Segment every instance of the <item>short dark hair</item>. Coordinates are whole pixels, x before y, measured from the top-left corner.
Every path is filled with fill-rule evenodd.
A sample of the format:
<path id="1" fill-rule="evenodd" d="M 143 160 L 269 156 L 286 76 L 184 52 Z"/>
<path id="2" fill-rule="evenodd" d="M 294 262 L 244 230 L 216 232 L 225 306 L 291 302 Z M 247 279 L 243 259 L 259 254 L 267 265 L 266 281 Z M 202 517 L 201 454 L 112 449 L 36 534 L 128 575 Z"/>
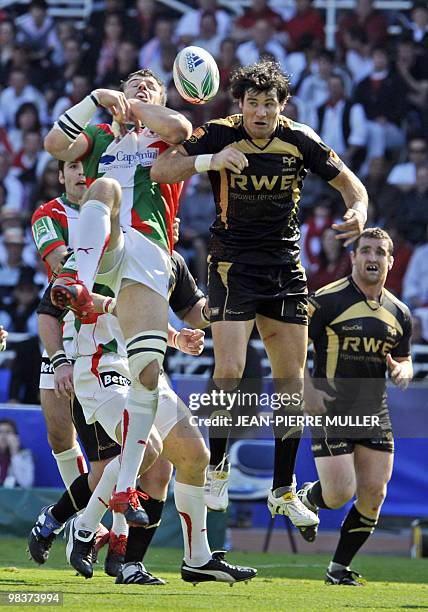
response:
<path id="1" fill-rule="evenodd" d="M 58 160 L 58 171 L 62 172 L 64 175 L 65 161 L 63 160 Z"/>
<path id="2" fill-rule="evenodd" d="M 387 231 L 379 227 L 365 228 L 363 231 L 354 243 L 353 247 L 353 251 L 356 252 L 362 238 L 374 239 L 381 240 L 386 240 L 388 243 L 388 254 L 391 255 L 393 254 L 393 243 L 391 238 Z"/>
<path id="3" fill-rule="evenodd" d="M 166 104 L 166 88 L 165 84 L 161 78 L 157 75 L 149 68 L 145 68 L 138 70 L 129 74 L 124 81 L 121 82 L 121 89 L 124 90 L 125 85 L 131 78 L 136 77 L 142 77 L 146 78 L 147 77 L 152 78 L 161 86 L 163 93 L 162 100 L 162 104 Z"/>
<path id="4" fill-rule="evenodd" d="M 0 420 L 0 425 L 1 425 L 5 424 L 10 426 L 13 430 L 14 434 L 18 434 L 18 432 L 16 424 L 12 419 L 7 418 L 3 418 L 1 419 Z"/>
<path id="5" fill-rule="evenodd" d="M 260 92 L 265 92 L 276 88 L 278 100 L 281 104 L 287 101 L 290 97 L 290 79 L 288 75 L 282 71 L 278 63 L 270 61 L 261 61 L 257 63 L 237 69 L 232 75 L 230 81 L 230 87 L 233 97 L 238 100 L 243 100 L 246 92 L 250 90 L 254 90 Z"/>

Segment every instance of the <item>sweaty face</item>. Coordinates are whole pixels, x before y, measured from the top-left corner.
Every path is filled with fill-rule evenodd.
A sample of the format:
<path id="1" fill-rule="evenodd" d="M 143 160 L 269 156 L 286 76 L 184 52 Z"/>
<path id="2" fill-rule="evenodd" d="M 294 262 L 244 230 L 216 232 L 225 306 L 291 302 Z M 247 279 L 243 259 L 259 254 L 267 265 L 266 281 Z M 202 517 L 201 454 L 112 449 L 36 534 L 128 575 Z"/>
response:
<path id="1" fill-rule="evenodd" d="M 86 190 L 86 183 L 82 162 L 65 162 L 63 175 L 60 174 L 60 178 L 64 185 L 67 196 L 74 201 L 79 202 L 82 198 Z"/>
<path id="2" fill-rule="evenodd" d="M 276 90 L 274 89 L 266 92 L 260 92 L 253 90 L 249 90 L 245 92 L 244 99 L 239 103 L 243 116 L 244 127 L 249 135 L 252 139 L 265 139 L 270 138 L 276 128 L 279 115 L 285 105 L 279 103 Z"/>
<path id="3" fill-rule="evenodd" d="M 152 77 L 135 76 L 126 82 L 124 89 L 124 94 L 127 99 L 136 98 L 145 103 L 153 104 L 162 105 L 163 93 L 163 89 L 159 83 Z"/>
<path id="4" fill-rule="evenodd" d="M 353 267 L 357 282 L 360 280 L 365 284 L 372 285 L 383 284 L 386 279 L 388 271 L 392 268 L 393 258 L 388 251 L 388 241 L 384 239 L 368 238 L 361 238 L 356 252 L 352 252 L 351 256 Z"/>

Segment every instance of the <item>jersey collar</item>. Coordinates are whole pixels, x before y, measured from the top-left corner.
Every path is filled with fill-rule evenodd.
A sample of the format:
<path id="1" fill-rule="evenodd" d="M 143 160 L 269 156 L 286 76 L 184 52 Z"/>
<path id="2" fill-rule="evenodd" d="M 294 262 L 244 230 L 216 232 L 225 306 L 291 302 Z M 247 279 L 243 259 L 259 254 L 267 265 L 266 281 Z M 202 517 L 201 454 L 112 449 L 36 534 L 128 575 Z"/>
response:
<path id="1" fill-rule="evenodd" d="M 65 191 L 60 197 L 63 203 L 73 209 L 78 210 L 80 209 L 80 206 L 77 204 L 71 202 L 67 197 Z"/>

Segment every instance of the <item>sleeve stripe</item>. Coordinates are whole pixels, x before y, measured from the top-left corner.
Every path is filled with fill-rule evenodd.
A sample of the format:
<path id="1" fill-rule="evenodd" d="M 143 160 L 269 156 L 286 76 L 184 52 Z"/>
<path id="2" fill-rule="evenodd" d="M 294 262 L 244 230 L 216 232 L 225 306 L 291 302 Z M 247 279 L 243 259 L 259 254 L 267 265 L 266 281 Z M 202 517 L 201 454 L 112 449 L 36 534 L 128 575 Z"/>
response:
<path id="1" fill-rule="evenodd" d="M 79 133 L 82 131 L 83 131 L 83 127 L 79 126 L 69 115 L 66 111 L 64 114 L 64 115 L 71 124 L 77 129 Z"/>

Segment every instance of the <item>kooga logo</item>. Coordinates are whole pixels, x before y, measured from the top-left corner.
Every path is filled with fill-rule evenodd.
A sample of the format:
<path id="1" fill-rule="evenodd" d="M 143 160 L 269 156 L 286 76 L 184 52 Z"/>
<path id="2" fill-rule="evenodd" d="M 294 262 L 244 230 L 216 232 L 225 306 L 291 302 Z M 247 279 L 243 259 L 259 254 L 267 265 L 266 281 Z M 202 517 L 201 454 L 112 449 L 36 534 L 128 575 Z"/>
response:
<path id="1" fill-rule="evenodd" d="M 115 161 L 115 156 L 111 155 L 103 155 L 99 160 L 101 164 L 105 165 L 109 165 Z"/>

